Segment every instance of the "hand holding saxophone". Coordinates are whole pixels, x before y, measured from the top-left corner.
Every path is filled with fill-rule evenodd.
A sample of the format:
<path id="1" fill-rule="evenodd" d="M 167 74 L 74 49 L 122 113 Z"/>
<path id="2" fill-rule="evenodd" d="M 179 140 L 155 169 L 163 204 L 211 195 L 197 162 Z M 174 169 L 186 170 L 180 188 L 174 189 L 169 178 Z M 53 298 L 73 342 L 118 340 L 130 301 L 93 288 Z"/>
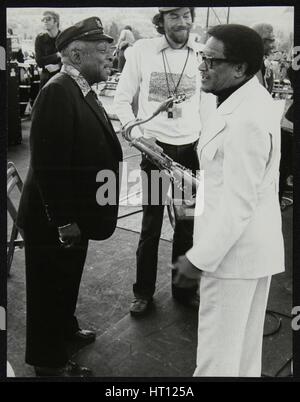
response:
<path id="1" fill-rule="evenodd" d="M 136 118 L 136 119 L 126 124 L 122 129 L 122 136 L 133 146 L 138 149 L 156 165 L 161 169 L 166 169 L 171 177 L 175 179 L 183 178 L 183 175 L 188 175 L 193 177 L 193 185 L 197 186 L 197 177 L 187 170 L 185 167 L 174 161 L 164 153 L 162 148 L 157 145 L 154 138 L 148 139 L 142 136 L 134 137 L 131 134 L 132 130 L 138 126 L 147 123 L 160 113 L 168 110 L 174 103 L 177 104 L 185 101 L 186 97 L 185 95 L 177 95 L 168 98 L 166 101 L 162 102 L 152 115 L 143 119 Z"/>
<path id="2" fill-rule="evenodd" d="M 161 170 L 165 171 L 175 185 L 182 191 L 185 196 L 178 207 L 174 203 L 174 207 L 178 213 L 178 216 L 184 216 L 182 209 L 188 208 L 190 209 L 194 207 L 195 203 L 195 194 L 200 181 L 198 177 L 193 172 L 176 162 L 162 151 L 164 150 L 157 145 L 154 138 L 148 139 L 142 136 L 135 138 L 132 137 L 131 133 L 132 129 L 149 121 L 155 117 L 160 113 L 168 110 L 173 103 L 179 103 L 185 101 L 185 96 L 173 96 L 164 101 L 151 116 L 144 119 L 137 118 L 124 126 L 122 130 L 122 135 L 130 144 L 140 151 L 155 165 Z M 189 218 L 192 215 L 189 210 Z"/>

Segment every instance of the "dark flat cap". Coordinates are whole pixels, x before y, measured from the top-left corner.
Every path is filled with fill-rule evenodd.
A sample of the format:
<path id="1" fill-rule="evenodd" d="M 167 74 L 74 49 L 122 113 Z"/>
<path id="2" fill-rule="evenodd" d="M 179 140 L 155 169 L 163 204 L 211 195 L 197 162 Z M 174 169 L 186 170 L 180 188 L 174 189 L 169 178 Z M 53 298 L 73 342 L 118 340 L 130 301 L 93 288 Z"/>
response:
<path id="1" fill-rule="evenodd" d="M 100 18 L 96 17 L 91 17 L 81 21 L 70 27 L 62 31 L 58 36 L 56 40 L 56 46 L 58 51 L 60 51 L 66 47 L 67 45 L 76 40 L 91 41 L 97 41 L 101 40 L 106 41 L 110 43 L 115 39 L 103 33 L 103 27 Z"/>

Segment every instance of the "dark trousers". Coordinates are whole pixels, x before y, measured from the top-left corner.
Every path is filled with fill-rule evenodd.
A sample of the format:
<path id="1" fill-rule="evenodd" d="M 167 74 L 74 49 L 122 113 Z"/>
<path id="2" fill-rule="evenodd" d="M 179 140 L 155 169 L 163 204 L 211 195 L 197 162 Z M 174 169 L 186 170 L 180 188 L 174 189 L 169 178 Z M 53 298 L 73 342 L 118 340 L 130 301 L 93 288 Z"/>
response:
<path id="1" fill-rule="evenodd" d="M 66 249 L 62 248 L 59 242 L 57 229 L 37 220 L 28 229 L 24 228 L 26 268 L 27 318 L 26 362 L 34 366 L 59 367 L 65 364 L 69 357 L 67 351 L 67 339 L 79 329 L 75 313 L 80 283 L 88 246 L 88 240 L 84 239 L 74 248 Z"/>
<path id="2" fill-rule="evenodd" d="M 133 286 L 133 291 L 136 296 L 147 298 L 151 298 L 154 294 L 157 274 L 157 268 L 158 250 L 159 242 L 163 220 L 166 192 L 162 190 L 160 193 L 160 205 L 150 205 L 151 194 L 150 181 L 151 172 L 159 169 L 146 158 L 142 156 L 141 168 L 146 174 L 148 178 L 147 184 L 142 178 L 143 194 L 148 183 L 148 200 L 148 205 L 143 205 L 143 212 L 142 227 L 138 247 L 136 254 L 137 258 L 137 267 L 136 282 Z M 193 220 L 182 220 L 176 222 L 174 232 L 172 254 L 172 263 L 174 263 L 180 255 L 184 255 L 186 251 L 192 247 L 193 241 Z M 157 141 L 157 143 L 164 151 L 169 156 L 177 162 L 194 171 L 198 169 L 199 165 L 197 156 L 195 143 L 178 146 L 161 143 Z M 176 291 L 182 293 L 182 297 L 186 296 L 187 290 L 176 289 Z M 189 295 L 197 290 L 197 286 L 195 283 L 195 287 L 188 290 Z M 172 288 L 174 294 L 175 290 L 174 285 Z"/>
<path id="3" fill-rule="evenodd" d="M 281 202 L 283 195 L 287 185 L 286 183 L 288 176 L 293 173 L 293 168 L 292 164 L 293 160 L 293 135 L 287 131 L 281 128 L 281 155 L 280 166 L 279 171 L 280 169 L 279 184 L 279 201 Z"/>

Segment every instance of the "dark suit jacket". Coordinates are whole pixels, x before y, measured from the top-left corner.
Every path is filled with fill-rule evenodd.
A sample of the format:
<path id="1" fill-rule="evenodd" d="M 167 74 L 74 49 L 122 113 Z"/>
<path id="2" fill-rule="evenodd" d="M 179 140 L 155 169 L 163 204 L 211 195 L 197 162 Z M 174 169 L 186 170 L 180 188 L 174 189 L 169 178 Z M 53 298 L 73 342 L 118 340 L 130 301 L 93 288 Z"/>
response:
<path id="1" fill-rule="evenodd" d="M 29 227 L 37 221 L 44 221 L 46 216 L 50 225 L 61 226 L 71 222 L 76 222 L 84 235 L 88 238 L 98 240 L 108 238 L 114 231 L 116 224 L 118 209 L 119 183 L 119 163 L 122 159 L 122 152 L 120 144 L 111 124 L 107 119 L 91 93 L 84 97 L 80 89 L 74 80 L 65 73 L 57 73 L 40 92 L 33 107 L 30 138 L 31 158 L 28 175 L 24 186 L 19 208 L 18 224 L 25 229 Z M 114 172 L 116 179 L 116 184 L 112 190 L 114 195 L 116 190 L 115 205 L 109 205 L 99 206 L 96 200 L 96 193 L 102 183 L 96 183 L 97 173 L 104 169 Z"/>

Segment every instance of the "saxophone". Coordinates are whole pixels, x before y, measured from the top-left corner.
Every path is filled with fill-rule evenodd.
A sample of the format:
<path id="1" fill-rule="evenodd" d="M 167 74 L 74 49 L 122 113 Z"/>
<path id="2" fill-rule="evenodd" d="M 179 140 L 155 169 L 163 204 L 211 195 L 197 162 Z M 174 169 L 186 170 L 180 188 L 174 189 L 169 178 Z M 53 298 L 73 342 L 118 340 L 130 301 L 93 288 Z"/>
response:
<path id="1" fill-rule="evenodd" d="M 186 219 L 193 218 L 193 212 L 195 205 L 195 197 L 197 189 L 200 183 L 200 179 L 190 170 L 176 162 L 163 152 L 162 148 L 143 137 L 133 138 L 132 139 L 131 132 L 134 127 L 147 123 L 160 113 L 167 110 L 174 103 L 180 103 L 185 100 L 185 96 L 177 95 L 168 98 L 166 101 L 162 102 L 155 112 L 150 116 L 143 119 L 137 118 L 123 126 L 121 130 L 122 135 L 129 143 L 129 145 L 135 147 L 155 165 L 161 170 L 165 172 L 170 179 L 182 192 L 183 196 L 180 200 L 178 199 L 173 200 L 173 206 L 176 219 Z"/>

